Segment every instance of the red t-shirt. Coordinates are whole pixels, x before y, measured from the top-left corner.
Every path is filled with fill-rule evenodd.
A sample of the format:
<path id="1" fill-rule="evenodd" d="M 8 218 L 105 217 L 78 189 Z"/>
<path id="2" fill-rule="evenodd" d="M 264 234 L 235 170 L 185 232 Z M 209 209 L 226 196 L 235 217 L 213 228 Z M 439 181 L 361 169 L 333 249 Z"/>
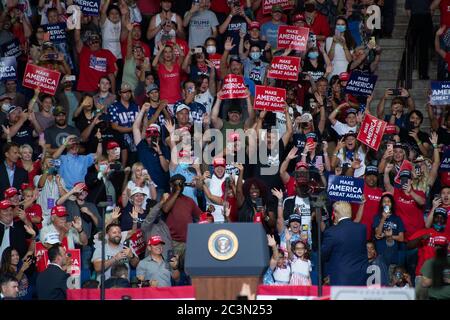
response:
<path id="1" fill-rule="evenodd" d="M 310 27 L 311 31 L 316 35 L 328 37 L 330 34 L 330 29 L 329 24 L 327 18 L 323 15 L 317 12 L 313 23 Z"/>
<path id="2" fill-rule="evenodd" d="M 292 176 L 291 176 L 288 181 L 285 185 L 285 188 L 287 193 L 287 197 L 288 197 L 296 195 L 295 184 L 295 178 Z"/>
<path id="3" fill-rule="evenodd" d="M 423 210 L 416 202 L 412 197 L 405 194 L 404 191 L 398 188 L 394 188 L 394 197 L 396 208 L 396 213 L 401 219 L 405 227 L 405 237 L 408 241 L 411 235 L 417 231 L 423 229 L 425 226 Z M 416 194 L 425 199 L 425 193 L 421 191 L 415 190 L 414 191 Z"/>
<path id="4" fill-rule="evenodd" d="M 230 14 L 230 9 L 227 3 L 227 0 L 211 0 L 211 3 L 210 10 L 215 12 L 216 13 Z M 241 6 L 244 6 L 245 4 L 245 0 L 240 0 Z"/>
<path id="5" fill-rule="evenodd" d="M 151 58 L 151 52 L 150 48 L 147 44 L 140 40 L 133 40 L 133 45 L 139 45 L 143 48 L 145 57 Z M 121 41 L 121 49 L 122 57 L 126 57 L 127 49 L 127 40 L 123 40 L 125 41 Z"/>
<path id="6" fill-rule="evenodd" d="M 26 213 L 29 220 L 31 221 L 31 218 L 35 217 L 39 217 L 41 222 L 35 224 L 39 230 L 42 228 L 42 209 L 40 205 L 38 204 L 33 204 L 32 206 L 26 209 L 25 208 L 25 213 Z"/>
<path id="7" fill-rule="evenodd" d="M 173 104 L 181 99 L 181 70 L 180 66 L 175 62 L 171 71 L 167 70 L 167 69 L 163 63 L 160 63 L 158 67 L 158 77 L 160 81 L 160 100 L 167 100 L 169 104 Z"/>
<path id="8" fill-rule="evenodd" d="M 441 171 L 439 174 L 440 179 L 442 187 L 446 186 L 450 186 L 450 171 Z"/>
<path id="9" fill-rule="evenodd" d="M 450 234 L 446 232 L 438 232 L 432 228 L 427 229 L 423 229 L 419 230 L 412 234 L 409 240 L 413 240 L 421 237 L 426 234 L 430 234 L 430 238 L 426 240 L 421 240 L 418 247 L 418 261 L 416 269 L 416 275 L 421 275 L 420 271 L 425 261 L 434 257 L 435 255 L 435 243 L 437 240 L 442 241 L 448 241 L 450 238 Z"/>
<path id="10" fill-rule="evenodd" d="M 28 183 L 34 185 L 34 177 L 39 174 L 40 174 L 41 170 L 41 162 L 42 161 L 38 160 L 34 162 L 33 163 L 33 167 L 31 171 L 29 172 L 28 173 Z M 19 159 L 16 164 L 18 166 L 16 167 L 24 168 L 21 159 Z"/>
<path id="11" fill-rule="evenodd" d="M 439 7 L 440 13 L 440 24 L 443 25 L 450 26 L 450 0 L 441 0 Z"/>
<path id="12" fill-rule="evenodd" d="M 367 240 L 373 239 L 373 232 L 372 227 L 374 218 L 378 213 L 381 197 L 383 192 L 381 188 L 372 188 L 365 184 L 364 187 L 364 195 L 366 199 L 365 203 L 362 217 L 360 223 L 366 225 L 367 236 Z M 355 203 L 352 206 L 353 219 L 355 217 L 360 205 Z"/>
<path id="13" fill-rule="evenodd" d="M 92 51 L 89 47 L 83 46 L 79 56 L 80 65 L 80 69 L 78 85 L 77 91 L 87 92 L 96 91 L 98 88 L 98 82 L 102 76 L 106 76 L 115 72 L 116 68 L 115 64 L 116 60 L 115 56 L 107 49 L 100 49 L 96 51 Z"/>
<path id="14" fill-rule="evenodd" d="M 220 63 L 222 55 L 217 53 L 213 54 L 210 54 L 208 57 L 209 60 L 214 64 L 217 77 L 220 78 Z"/>
<path id="15" fill-rule="evenodd" d="M 169 228 L 171 235 L 172 239 L 179 242 L 186 242 L 187 234 L 187 230 L 188 224 L 193 223 L 193 217 L 199 218 L 202 213 L 200 209 L 192 199 L 184 195 L 180 195 L 171 210 L 167 216 L 166 223 Z"/>
<path id="16" fill-rule="evenodd" d="M 137 0 L 136 3 L 139 9 L 143 15 L 148 15 L 146 16 L 157 14 L 160 10 L 160 0 Z"/>

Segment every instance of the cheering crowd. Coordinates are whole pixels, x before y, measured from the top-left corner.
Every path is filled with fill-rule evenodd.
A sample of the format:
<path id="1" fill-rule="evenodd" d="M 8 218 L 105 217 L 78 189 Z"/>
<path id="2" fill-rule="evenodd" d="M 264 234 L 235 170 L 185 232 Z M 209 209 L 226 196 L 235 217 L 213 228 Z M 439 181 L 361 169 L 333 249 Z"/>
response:
<path id="1" fill-rule="evenodd" d="M 0 21 L 0 57 L 16 57 L 16 76 L 0 81 L 0 148 L 0 271 L 1 299 L 66 299 L 71 277 L 79 273 L 78 288 L 98 288 L 101 280 L 102 260 L 101 242 L 105 241 L 105 288 L 181 286 L 192 284 L 184 266 L 188 223 L 258 223 L 266 232 L 271 257 L 262 282 L 269 285 L 317 285 L 319 256 L 321 252 L 323 284 L 415 288 L 418 299 L 450 299 L 450 279 L 448 249 L 450 230 L 447 220 L 450 208 L 450 114 L 448 106 L 418 106 L 406 88 L 387 88 L 378 105 L 372 105 L 373 95 L 356 95 L 345 89 L 353 73 L 376 75 L 383 56 L 377 40 L 392 37 L 395 1 L 377 0 L 195 0 L 191 1 L 161 0 L 3 0 Z M 254 109 L 256 87 L 260 85 L 287 89 L 282 111 Z M 57 90 L 51 95 L 44 87 L 24 85 L 27 64 L 61 73 Z M 363 192 L 353 201 L 331 200 L 327 190 L 334 175 L 352 181 L 363 181 Z M 280 56 L 302 58 L 296 82 L 268 77 L 273 59 Z M 278 47 L 278 29 L 285 25 L 310 29 L 305 50 Z M 356 138 L 368 116 L 387 122 L 381 142 L 374 148 Z M 434 0 L 432 10 L 441 8 L 441 25 L 436 34 L 436 53 L 447 61 L 446 41 L 447 0 Z M 244 80 L 245 97 L 230 98 L 223 85 L 230 74 Z M 366 23 L 370 4 L 382 7 L 382 29 L 372 29 Z M 423 129 L 423 107 L 431 121 L 431 131 Z M 406 9 L 415 8 L 416 1 L 406 0 Z M 428 70 L 421 69 L 421 77 L 426 79 Z M 323 243 L 319 252 L 318 235 Z M 412 11 L 411 21 L 418 18 Z"/>

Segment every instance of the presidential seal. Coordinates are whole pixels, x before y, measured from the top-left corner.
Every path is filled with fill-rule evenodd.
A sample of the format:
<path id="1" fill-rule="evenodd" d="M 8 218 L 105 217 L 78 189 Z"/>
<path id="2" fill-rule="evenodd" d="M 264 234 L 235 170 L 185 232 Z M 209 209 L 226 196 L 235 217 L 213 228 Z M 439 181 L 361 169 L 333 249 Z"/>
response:
<path id="1" fill-rule="evenodd" d="M 239 243 L 238 245 L 238 240 L 235 234 L 228 230 L 223 229 L 215 231 L 209 238 L 208 243 L 208 248 L 210 253 L 215 259 L 222 260 L 228 260 L 232 258 L 236 253 L 238 249 Z"/>

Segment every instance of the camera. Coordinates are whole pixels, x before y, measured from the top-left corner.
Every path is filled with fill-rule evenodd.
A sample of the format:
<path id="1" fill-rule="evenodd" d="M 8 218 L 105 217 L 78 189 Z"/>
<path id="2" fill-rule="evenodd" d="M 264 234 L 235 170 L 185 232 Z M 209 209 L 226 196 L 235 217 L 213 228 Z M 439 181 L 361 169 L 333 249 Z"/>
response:
<path id="1" fill-rule="evenodd" d="M 57 159 L 51 159 L 50 162 L 54 167 L 60 167 L 61 163 L 61 160 Z"/>
<path id="2" fill-rule="evenodd" d="M 47 55 L 47 59 L 50 60 L 57 60 L 58 58 L 58 54 L 56 53 L 48 53 Z"/>

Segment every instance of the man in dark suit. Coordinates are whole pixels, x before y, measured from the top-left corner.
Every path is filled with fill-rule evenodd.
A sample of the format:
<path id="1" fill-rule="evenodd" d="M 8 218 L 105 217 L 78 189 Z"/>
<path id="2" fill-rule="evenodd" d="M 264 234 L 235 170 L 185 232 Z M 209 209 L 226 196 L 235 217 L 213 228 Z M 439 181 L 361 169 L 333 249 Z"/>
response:
<path id="1" fill-rule="evenodd" d="M 351 220 L 352 213 L 350 203 L 340 201 L 333 204 L 333 208 L 335 216 L 335 225 L 326 230 L 325 229 L 322 247 L 322 260 L 325 265 L 325 272 L 330 276 L 330 285 L 335 286 L 366 286 L 368 264 L 366 242 L 366 225 L 355 223 Z"/>
<path id="2" fill-rule="evenodd" d="M 20 190 L 22 183 L 28 183 L 28 175 L 27 171 L 22 168 L 18 168 L 16 164 L 19 158 L 19 147 L 16 143 L 8 142 L 3 146 L 3 152 L 5 159 L 4 161 L 0 161 L 0 200 L 4 200 L 4 191 L 10 187 L 14 187 L 19 190 Z"/>
<path id="3" fill-rule="evenodd" d="M 38 275 L 36 284 L 37 290 L 37 295 L 39 300 L 66 300 L 67 282 L 69 275 L 65 270 L 67 266 L 67 257 L 65 248 L 59 244 L 54 244 L 48 251 L 49 263 L 47 269 Z"/>
<path id="4" fill-rule="evenodd" d="M 31 223 L 28 219 L 24 210 L 18 209 L 19 216 L 20 220 L 14 221 L 13 204 L 10 200 L 2 200 L 0 203 L 0 258 L 5 248 L 6 249 L 9 245 L 18 251 L 20 257 L 23 258 L 28 250 L 26 239 L 31 237 L 33 241 L 36 233 L 33 229 Z"/>

